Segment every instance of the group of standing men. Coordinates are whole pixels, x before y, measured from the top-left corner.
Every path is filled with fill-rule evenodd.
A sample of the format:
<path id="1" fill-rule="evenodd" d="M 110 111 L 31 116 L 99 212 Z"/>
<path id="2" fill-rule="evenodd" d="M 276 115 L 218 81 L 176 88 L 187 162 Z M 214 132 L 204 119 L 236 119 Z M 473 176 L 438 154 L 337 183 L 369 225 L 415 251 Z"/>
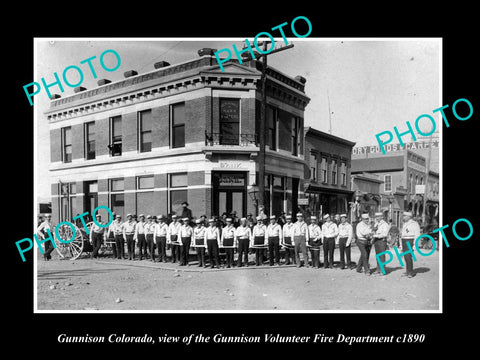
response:
<path id="1" fill-rule="evenodd" d="M 120 215 L 114 215 L 115 219 L 108 228 L 102 227 L 101 217 L 98 213 L 89 233 L 92 248 L 91 256 L 96 258 L 103 242 L 108 238 L 114 238 L 114 258 L 125 259 L 125 243 L 127 244 L 128 260 L 134 260 L 136 245 L 140 261 L 147 256 L 154 262 L 157 248 L 158 262 L 167 262 L 167 248 L 171 249 L 171 261 L 182 266 L 188 265 L 190 247 L 196 248 L 199 267 L 207 267 L 206 257 L 208 253 L 210 267 L 220 268 L 219 252 L 222 248 L 225 253 L 225 264 L 228 269 L 236 263 L 239 267 L 248 266 L 248 253 L 255 251 L 255 263 L 258 267 L 264 263 L 266 249 L 270 266 L 281 264 L 280 253 L 281 246 L 285 249 L 285 265 L 294 264 L 298 267 L 303 266 L 299 256 L 302 253 L 304 267 L 310 267 L 309 258 L 310 253 L 312 267 L 321 268 L 320 252 L 323 247 L 324 255 L 323 268 L 333 268 L 335 248 L 337 244 L 340 252 L 340 269 L 355 269 L 370 276 L 369 258 L 372 245 L 378 255 L 388 248 L 387 240 L 391 226 L 385 220 L 382 212 L 375 213 L 375 221 L 371 221 L 368 214 L 362 214 L 362 219 L 356 226 L 356 243 L 360 251 L 360 259 L 355 267 L 351 260 L 351 245 L 354 238 L 353 226 L 348 223 L 346 214 L 341 214 L 338 226 L 327 213 L 323 218 L 324 222 L 320 227 L 316 216 L 310 216 L 310 224 L 305 223 L 303 214 L 299 212 L 296 216 L 296 222 L 292 222 L 292 215 L 285 215 L 285 222 L 282 227 L 275 215 L 270 216 L 268 222 L 265 216 L 257 216 L 255 225 L 251 219 L 241 218 L 238 226 L 234 226 L 232 218 L 225 218 L 225 226 L 217 226 L 218 221 L 212 218 L 207 221 L 204 216 L 196 221 L 192 228 L 190 217 L 179 218 L 176 214 L 172 216 L 172 220 L 168 225 L 165 216 L 147 216 L 140 214 L 136 222 L 129 213 L 126 221 L 122 223 Z M 401 236 L 402 251 L 408 251 L 408 243 L 413 249 L 415 239 L 420 236 L 420 228 L 410 212 L 404 212 Z M 50 214 L 38 227 L 37 232 L 42 238 L 46 238 L 46 230 L 52 229 Z M 406 275 L 410 278 L 414 276 L 412 255 L 408 252 L 405 256 L 406 266 Z M 49 260 L 53 248 L 48 240 L 45 244 L 44 259 Z M 376 274 L 384 275 L 377 260 Z M 237 249 L 238 257 L 234 262 L 234 249 Z M 382 254 L 379 259 L 384 263 L 385 259 Z"/>

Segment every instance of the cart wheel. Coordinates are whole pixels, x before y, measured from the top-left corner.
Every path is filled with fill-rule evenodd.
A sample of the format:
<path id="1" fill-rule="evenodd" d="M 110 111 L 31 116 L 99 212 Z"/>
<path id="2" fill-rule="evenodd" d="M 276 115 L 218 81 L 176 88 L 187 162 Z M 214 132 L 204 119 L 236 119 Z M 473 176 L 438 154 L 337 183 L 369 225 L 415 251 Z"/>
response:
<path id="1" fill-rule="evenodd" d="M 430 239 L 424 239 L 422 248 L 429 250 L 433 248 L 433 245 Z"/>
<path id="2" fill-rule="evenodd" d="M 63 258 L 73 260 L 78 258 L 81 254 L 83 250 L 83 237 L 82 233 L 79 228 L 75 225 L 75 238 L 68 243 L 64 243 L 59 240 L 56 233 L 55 236 L 56 250 L 62 259 Z M 65 224 L 58 228 L 58 235 L 62 240 L 67 241 L 71 239 L 73 235 L 73 232 L 71 227 Z"/>

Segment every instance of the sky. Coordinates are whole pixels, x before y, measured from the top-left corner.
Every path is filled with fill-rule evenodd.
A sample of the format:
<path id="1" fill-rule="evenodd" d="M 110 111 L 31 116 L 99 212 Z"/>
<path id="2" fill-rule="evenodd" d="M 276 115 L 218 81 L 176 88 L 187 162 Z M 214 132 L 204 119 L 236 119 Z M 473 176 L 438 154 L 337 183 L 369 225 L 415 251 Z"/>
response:
<path id="1" fill-rule="evenodd" d="M 356 143 L 356 146 L 377 145 L 375 134 L 386 130 L 393 131 L 393 126 L 406 130 L 406 120 L 413 125 L 416 118 L 422 114 L 432 114 L 432 110 L 442 106 L 440 94 L 441 84 L 441 40 L 432 38 L 424 39 L 409 38 L 405 39 L 357 39 L 287 38 L 294 44 L 293 48 L 268 56 L 268 64 L 282 72 L 293 77 L 300 75 L 306 78 L 305 93 L 311 99 L 304 112 L 305 126 L 311 126 L 322 131 L 331 133 Z M 34 81 L 40 83 L 43 76 L 47 84 L 54 81 L 54 71 L 61 77 L 64 69 L 71 65 L 79 66 L 85 75 L 81 86 L 91 89 L 97 87 L 97 80 L 103 78 L 115 81 L 123 79 L 123 72 L 134 69 L 140 74 L 154 70 L 154 63 L 161 60 L 174 64 L 198 57 L 197 50 L 206 47 L 219 49 L 226 48 L 232 49 L 232 44 L 242 49 L 243 38 L 207 39 L 168 38 L 151 40 L 129 39 L 53 39 L 37 38 L 35 44 Z M 34 98 L 36 117 L 37 139 L 36 170 L 37 198 L 49 199 L 50 191 L 48 168 L 50 159 L 48 122 L 43 113 L 48 110 L 50 101 L 43 88 Z M 109 49 L 115 50 L 121 57 L 121 66 L 113 72 L 106 71 L 99 65 L 100 54 Z M 73 94 L 73 88 L 64 85 L 64 93 L 56 86 L 50 88 L 51 93 L 58 93 L 63 97 Z M 96 55 L 92 63 L 99 78 L 94 79 L 87 65 L 79 62 Z M 112 53 L 104 57 L 106 67 L 114 67 L 116 63 Z M 71 69 L 68 73 L 69 82 L 76 83 L 79 79 Z M 277 48 L 284 44 L 283 40 L 275 38 Z M 419 127 L 426 133 L 431 128 L 426 124 Z M 439 117 L 434 115 L 439 125 Z"/>

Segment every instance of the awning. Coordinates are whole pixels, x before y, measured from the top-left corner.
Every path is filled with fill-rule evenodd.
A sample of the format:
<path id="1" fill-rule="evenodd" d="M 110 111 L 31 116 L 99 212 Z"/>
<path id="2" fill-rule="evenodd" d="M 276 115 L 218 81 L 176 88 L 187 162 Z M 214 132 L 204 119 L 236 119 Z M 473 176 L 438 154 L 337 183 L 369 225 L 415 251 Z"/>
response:
<path id="1" fill-rule="evenodd" d="M 336 189 L 328 188 L 312 184 L 309 184 L 305 186 L 305 188 L 304 192 L 317 193 L 338 194 L 350 195 L 350 196 L 354 194 L 354 191 L 349 190 L 345 189 L 339 189 L 341 188 Z"/>

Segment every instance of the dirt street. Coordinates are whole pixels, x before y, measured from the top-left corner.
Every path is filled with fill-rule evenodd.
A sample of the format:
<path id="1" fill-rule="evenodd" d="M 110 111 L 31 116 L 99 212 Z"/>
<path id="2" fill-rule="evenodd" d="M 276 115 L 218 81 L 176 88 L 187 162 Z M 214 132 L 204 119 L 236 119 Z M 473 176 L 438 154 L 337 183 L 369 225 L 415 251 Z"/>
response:
<path id="1" fill-rule="evenodd" d="M 170 263 L 153 263 L 149 260 L 137 261 L 119 260 L 108 257 L 99 259 L 81 258 L 74 260 L 61 260 L 56 257 L 47 263 L 39 256 L 37 260 L 37 292 L 38 310 L 111 310 L 115 311 L 148 310 L 309 310 L 439 310 L 439 253 L 435 252 L 432 256 L 424 257 L 417 254 L 417 261 L 413 263 L 417 275 L 411 279 L 401 276 L 406 270 L 400 266 L 396 258 L 387 266 L 388 274 L 384 276 L 359 274 L 355 270 L 299 268 L 292 266 L 271 266 L 214 269 L 197 267 L 196 259 L 187 268 Z M 358 262 L 359 250 L 352 247 L 352 260 Z M 371 269 L 375 268 L 375 257 L 373 249 L 370 258 Z M 335 262 L 338 267 L 339 254 L 337 249 L 335 253 Z M 254 255 L 250 255 L 250 261 L 254 260 Z"/>

